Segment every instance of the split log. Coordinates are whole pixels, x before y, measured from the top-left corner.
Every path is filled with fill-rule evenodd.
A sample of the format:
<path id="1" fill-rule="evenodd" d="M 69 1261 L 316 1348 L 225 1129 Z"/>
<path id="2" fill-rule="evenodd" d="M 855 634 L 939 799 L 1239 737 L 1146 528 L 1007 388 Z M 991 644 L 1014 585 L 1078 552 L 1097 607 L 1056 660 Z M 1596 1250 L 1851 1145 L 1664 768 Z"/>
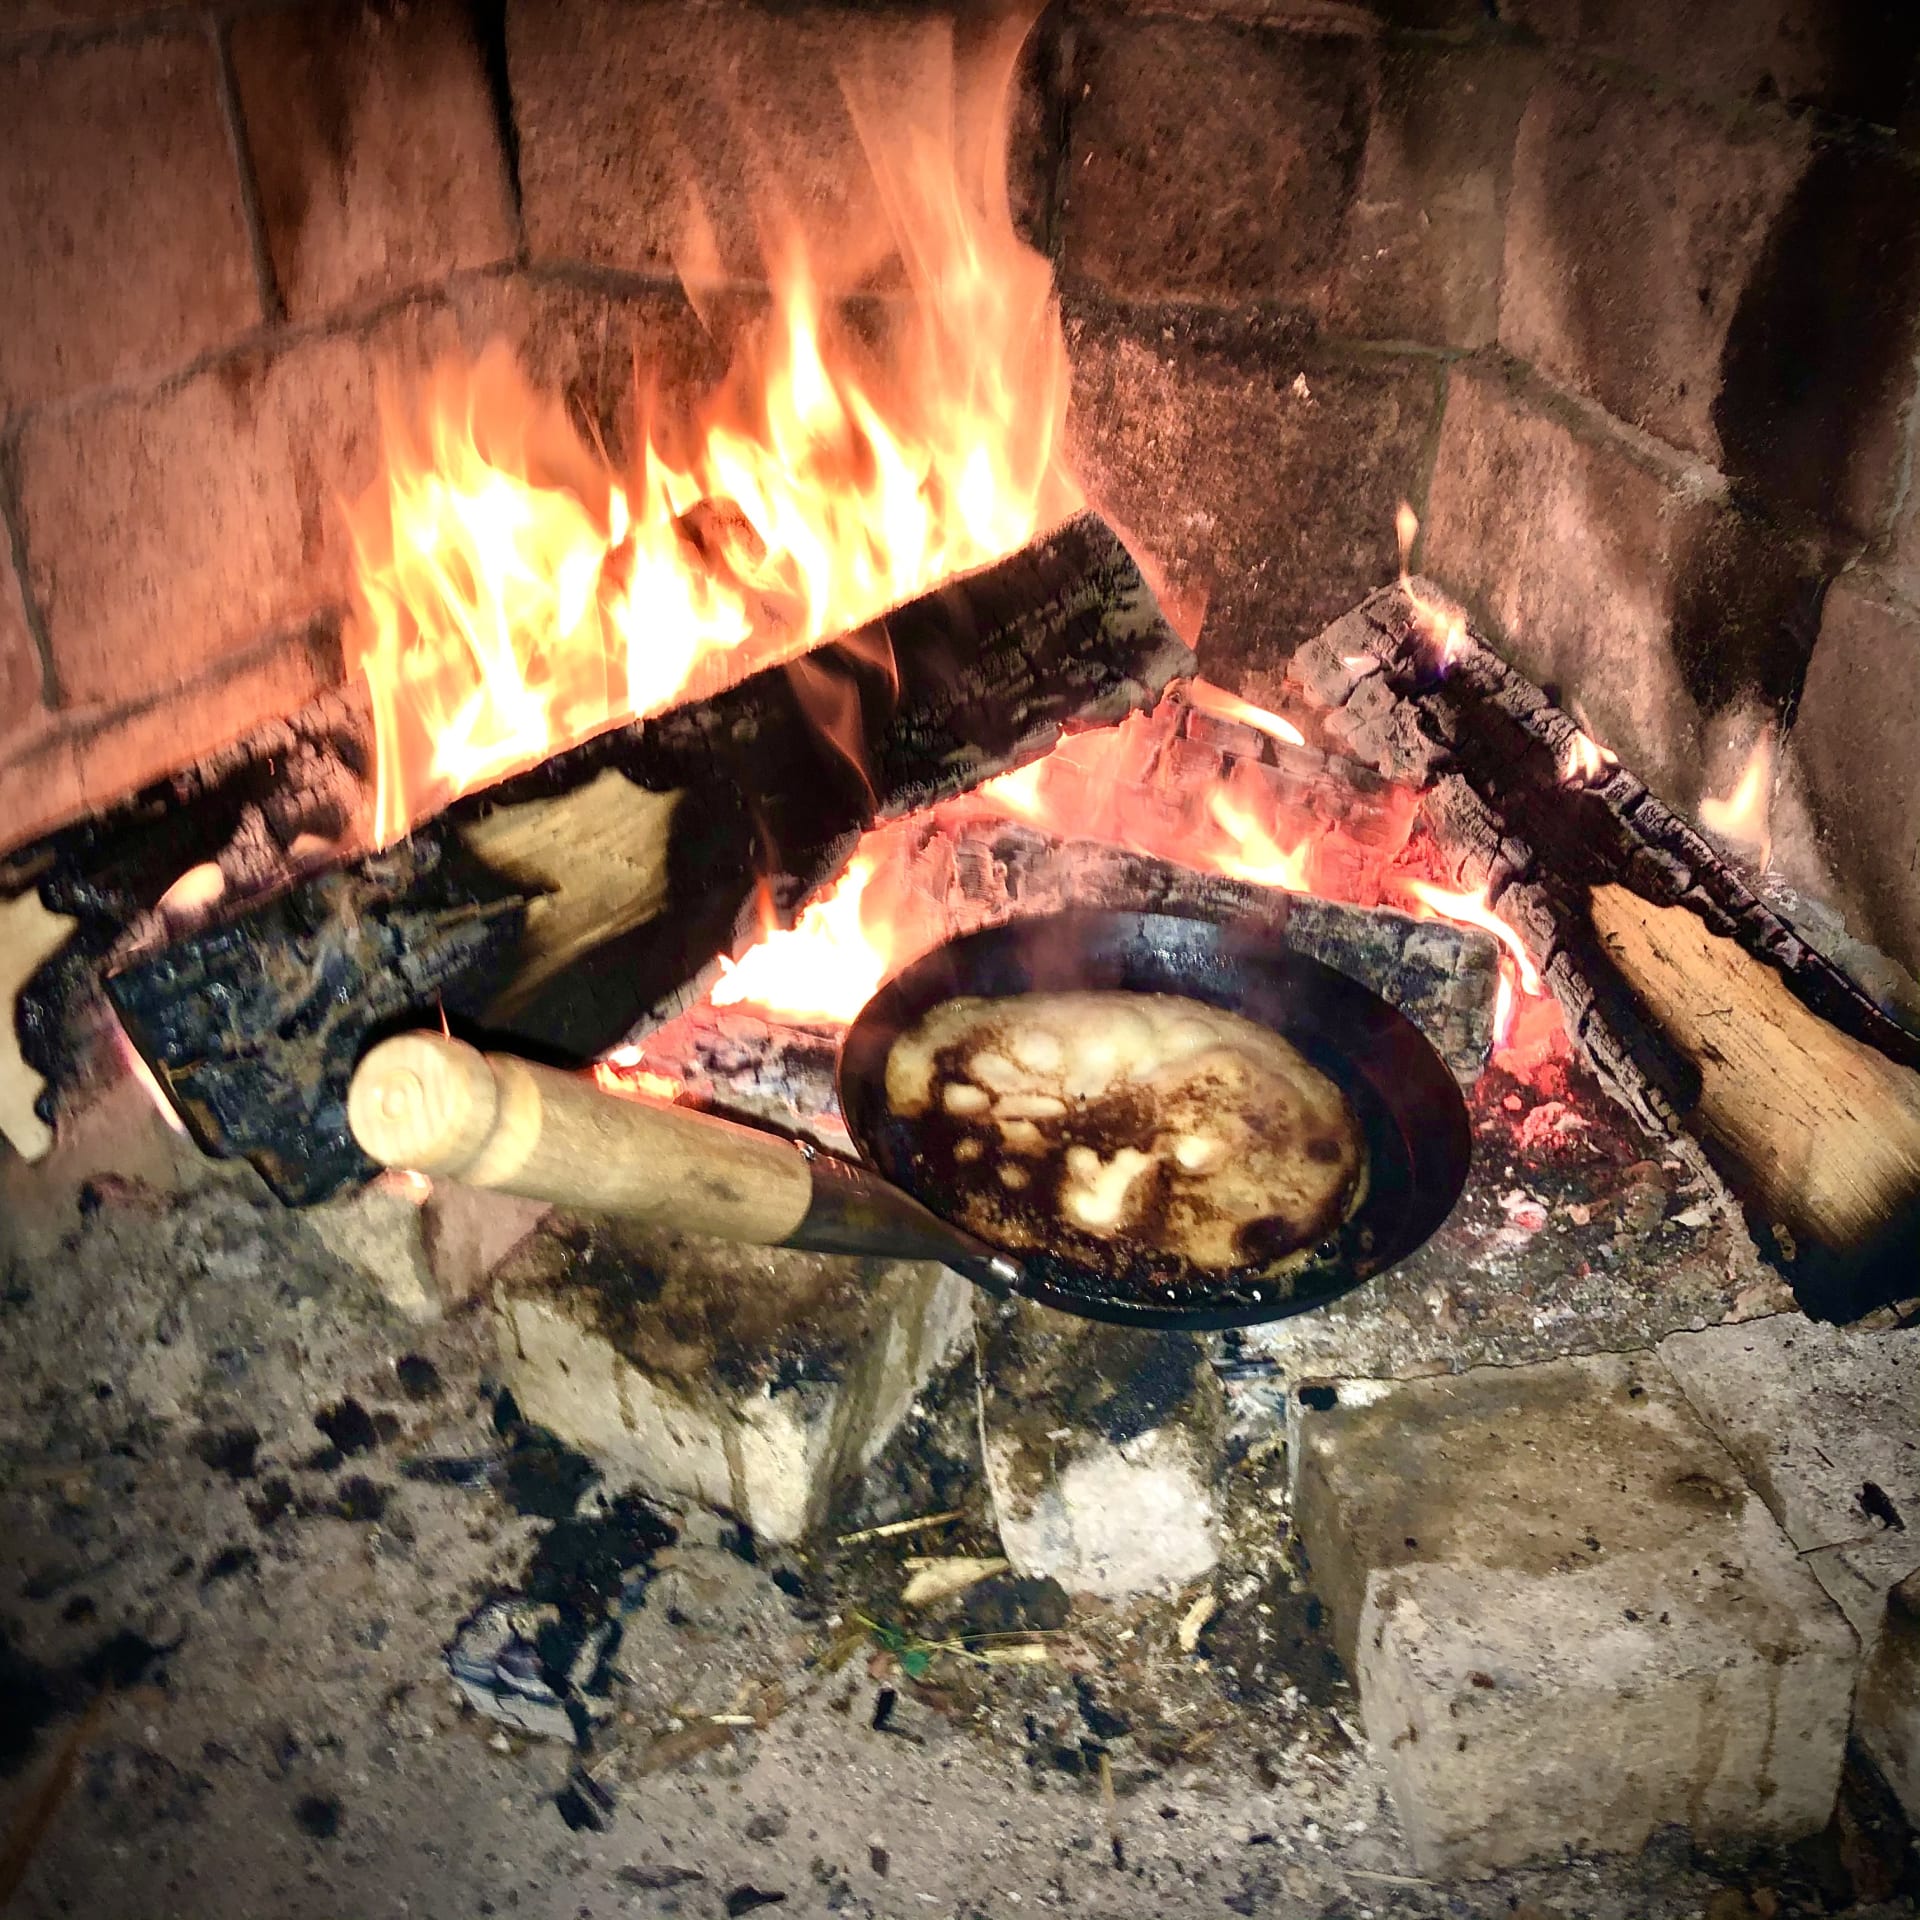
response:
<path id="1" fill-rule="evenodd" d="M 610 1047 L 722 952 L 762 875 L 783 903 L 802 897 L 831 873 L 865 826 L 949 798 L 1050 748 L 1066 723 L 1110 723 L 1145 705 L 1194 665 L 1116 535 L 1088 512 L 994 566 L 943 586 L 793 665 L 756 674 L 711 699 L 606 734 L 448 809 L 397 850 L 348 863 L 216 924 L 120 959 L 107 991 L 128 1032 L 209 1152 L 246 1154 L 286 1200 L 311 1202 L 373 1171 L 345 1127 L 346 1076 L 363 1048 L 388 1027 L 454 1018 L 511 1050 L 575 1065 Z M 837 724 L 822 732 L 823 698 Z"/>
<path id="2" fill-rule="evenodd" d="M 1572 718 L 1496 654 L 1434 586 L 1384 588 L 1295 654 L 1288 676 L 1327 712 L 1327 729 L 1395 776 L 1425 784 L 1421 816 L 1464 887 L 1481 888 L 1529 948 L 1560 1004 L 1570 1036 L 1606 1087 L 1654 1137 L 1712 1162 L 1746 1203 L 1763 1245 L 1770 1242 L 1807 1312 L 1844 1320 L 1913 1292 L 1920 1267 L 1920 1165 L 1910 1096 L 1920 1081 L 1920 1039 L 1750 888 L 1736 866 L 1625 769 L 1606 761 Z"/>
<path id="3" fill-rule="evenodd" d="M 26 982 L 68 941 L 78 923 L 71 917 L 47 912 L 36 892 L 30 891 L 0 902 L 0 1041 L 0 1135 L 26 1160 L 40 1159 L 54 1143 L 51 1131 L 35 1109 L 45 1085 L 44 1077 L 28 1063 L 21 1049 L 17 1004 Z"/>
<path id="4" fill-rule="evenodd" d="M 1920 1204 L 1920 1076 L 1819 1019 L 1790 991 L 1779 975 L 1684 907 L 1653 905 L 1619 884 L 1593 890 L 1592 923 L 1608 956 L 1672 1040 L 1699 1069 L 1699 1095 L 1687 1118 L 1735 1165 L 1772 1219 L 1837 1252 L 1862 1253 L 1893 1231 L 1912 1231 Z"/>

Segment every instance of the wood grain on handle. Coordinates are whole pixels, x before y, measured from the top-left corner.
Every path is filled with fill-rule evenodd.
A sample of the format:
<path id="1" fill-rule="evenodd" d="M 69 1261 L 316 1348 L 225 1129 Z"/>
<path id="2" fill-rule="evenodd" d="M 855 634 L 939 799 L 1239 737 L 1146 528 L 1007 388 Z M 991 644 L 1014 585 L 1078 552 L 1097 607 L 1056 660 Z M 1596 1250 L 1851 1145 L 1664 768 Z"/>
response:
<path id="1" fill-rule="evenodd" d="M 812 1200 L 812 1180 L 804 1157 L 786 1141 L 720 1119 L 611 1095 L 585 1078 L 502 1055 L 488 1055 L 439 1033 L 397 1035 L 371 1048 L 354 1074 L 348 1101 L 349 1126 L 364 1152 L 381 1163 L 574 1207 L 639 1218 L 668 1227 L 770 1246 L 784 1241 L 798 1228 Z"/>

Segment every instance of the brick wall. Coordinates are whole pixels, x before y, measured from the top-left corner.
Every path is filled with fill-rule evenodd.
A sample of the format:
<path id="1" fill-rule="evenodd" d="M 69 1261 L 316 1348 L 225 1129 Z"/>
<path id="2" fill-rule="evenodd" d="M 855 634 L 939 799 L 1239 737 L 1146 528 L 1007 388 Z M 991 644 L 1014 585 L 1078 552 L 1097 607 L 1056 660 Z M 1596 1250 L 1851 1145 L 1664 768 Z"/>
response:
<path id="1" fill-rule="evenodd" d="M 1394 504 L 1409 497 L 1426 523 L 1424 560 L 1682 806 L 1731 776 L 1717 753 L 1750 709 L 1799 714 L 1791 767 L 1868 930 L 1920 959 L 1920 910 L 1897 874 L 1920 837 L 1920 789 L 1835 751 L 1864 676 L 1887 679 L 1879 727 L 1920 696 L 1920 510 L 1912 484 L 1920 171 L 1905 145 L 1920 9 L 1887 0 L 1187 0 L 1163 6 L 1055 0 L 1026 62 L 1011 170 L 1023 219 L 1057 264 L 1074 352 L 1074 446 L 1100 502 L 1157 560 L 1176 605 L 1206 609 L 1201 658 L 1218 677 L 1258 686 L 1301 637 L 1392 571 Z M 707 194 L 708 319 L 756 304 L 758 263 L 744 189 L 768 178 L 842 242 L 848 280 L 869 268 L 875 213 L 830 72 L 851 51 L 910 87 L 915 7 L 876 0 L 424 0 L 167 8 L 149 0 L 19 0 L 0 32 L 0 255 L 9 325 L 0 332 L 0 843 L 21 840 L 307 700 L 338 676 L 347 559 L 337 506 L 374 472 L 376 383 L 500 332 L 617 447 L 625 434 L 635 348 L 672 391 L 701 384 L 725 357 L 674 282 L 688 182 Z"/>

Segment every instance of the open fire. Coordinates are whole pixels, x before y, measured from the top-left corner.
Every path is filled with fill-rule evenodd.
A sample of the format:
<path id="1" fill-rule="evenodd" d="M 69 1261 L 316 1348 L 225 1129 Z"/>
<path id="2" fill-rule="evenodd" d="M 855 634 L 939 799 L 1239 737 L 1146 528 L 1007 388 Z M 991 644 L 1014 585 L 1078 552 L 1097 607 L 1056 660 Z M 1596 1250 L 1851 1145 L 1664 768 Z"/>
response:
<path id="1" fill-rule="evenodd" d="M 1001 32 L 987 63 L 991 84 L 963 89 L 978 112 L 929 112 L 930 101 L 958 101 L 950 25 L 927 29 L 928 89 L 904 100 L 850 76 L 842 82 L 890 223 L 907 296 L 886 302 L 877 350 L 825 313 L 806 236 L 768 214 L 774 310 L 691 421 L 645 424 L 627 469 L 584 440 L 558 403 L 535 394 L 502 347 L 470 367 L 445 366 L 413 404 L 387 401 L 387 474 L 352 511 L 359 598 L 353 649 L 371 691 L 379 747 L 375 839 L 384 845 L 450 800 L 618 723 L 706 695 L 762 667 L 792 659 L 944 580 L 1006 556 L 1083 502 L 1062 450 L 1067 360 L 1048 264 L 1017 237 L 1009 208 L 1004 137 L 1020 29 Z"/>
<path id="2" fill-rule="evenodd" d="M 929 58 L 945 85 L 916 99 L 914 118 L 856 81 L 845 86 L 907 281 L 874 347 L 828 317 L 804 234 L 776 227 L 773 311 L 691 422 L 650 422 L 628 468 L 582 438 L 557 401 L 537 395 L 500 346 L 471 366 L 445 366 L 412 405 L 387 400 L 387 474 L 352 512 L 358 567 L 357 657 L 371 692 L 379 754 L 373 838 L 383 846 L 452 800 L 611 726 L 707 695 L 767 665 L 789 664 L 812 721 L 837 739 L 843 728 L 803 675 L 802 655 L 932 586 L 1010 554 L 1083 503 L 1063 448 L 1067 358 L 1048 264 L 1015 234 L 1004 167 L 1011 80 L 1021 35 L 1010 27 L 993 50 L 989 86 L 956 87 L 950 34 L 929 30 Z M 1413 793 L 1353 780 L 1331 814 L 1302 805 L 1320 759 L 1294 721 L 1197 681 L 1185 693 L 1193 724 L 1175 740 L 1146 716 L 1067 737 L 1046 758 L 989 781 L 962 805 L 1264 886 L 1491 925 L 1506 941 L 1506 1007 L 1544 990 L 1523 949 L 1478 897 L 1390 867 L 1408 843 Z M 870 832 L 832 889 L 783 930 L 765 908 L 761 943 L 724 967 L 710 1000 L 831 1025 L 850 1021 L 883 980 L 941 937 L 913 914 L 905 832 L 890 824 Z M 1222 751 L 1238 730 L 1277 742 L 1280 765 Z M 602 1078 L 659 1092 L 629 1048 Z M 1433 641 L 1443 661 L 1456 642 L 1457 615 L 1432 609 Z M 924 100 L 964 95 L 984 107 L 927 121 Z M 1405 578 L 1418 525 L 1403 503 L 1397 521 Z"/>

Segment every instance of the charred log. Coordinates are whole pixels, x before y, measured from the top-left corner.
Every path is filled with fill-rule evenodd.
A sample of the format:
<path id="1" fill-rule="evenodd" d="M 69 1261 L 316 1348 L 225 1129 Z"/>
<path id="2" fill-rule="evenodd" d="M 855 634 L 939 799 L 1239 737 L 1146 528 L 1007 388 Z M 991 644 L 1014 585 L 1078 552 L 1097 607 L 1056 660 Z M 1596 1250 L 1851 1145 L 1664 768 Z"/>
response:
<path id="1" fill-rule="evenodd" d="M 865 826 L 952 796 L 1051 747 L 1065 724 L 1117 721 L 1194 666 L 1120 542 L 1094 514 L 1083 514 L 1005 561 L 906 604 L 843 641 L 700 702 L 605 734 L 450 809 L 394 851 L 344 862 L 182 935 L 150 907 L 165 879 L 98 880 L 131 857 L 117 844 L 91 863 L 56 862 L 41 884 L 50 905 L 80 913 L 88 953 L 110 958 L 109 995 L 126 1029 L 211 1152 L 246 1154 L 287 1200 L 313 1201 L 372 1171 L 347 1136 L 342 1102 L 353 1059 L 385 1027 L 450 1017 L 497 1045 L 576 1064 L 613 1044 L 723 949 L 760 876 L 784 904 L 820 885 Z M 162 810 L 146 832 L 178 852 Z M 241 832 L 247 808 L 226 803 Z"/>
<path id="2" fill-rule="evenodd" d="M 1608 1090 L 1653 1134 L 1689 1148 L 1691 1128 L 1746 1203 L 1758 1237 L 1773 1248 L 1808 1311 L 1846 1319 L 1911 1291 L 1920 1235 L 1920 1039 L 1754 892 L 1736 866 L 1591 742 L 1575 721 L 1494 653 L 1433 587 L 1417 582 L 1381 591 L 1294 655 L 1288 675 L 1326 713 L 1327 730 L 1389 774 L 1426 783 L 1421 816 L 1464 887 L 1480 889 L 1527 946 L 1559 1002 L 1570 1035 Z"/>

